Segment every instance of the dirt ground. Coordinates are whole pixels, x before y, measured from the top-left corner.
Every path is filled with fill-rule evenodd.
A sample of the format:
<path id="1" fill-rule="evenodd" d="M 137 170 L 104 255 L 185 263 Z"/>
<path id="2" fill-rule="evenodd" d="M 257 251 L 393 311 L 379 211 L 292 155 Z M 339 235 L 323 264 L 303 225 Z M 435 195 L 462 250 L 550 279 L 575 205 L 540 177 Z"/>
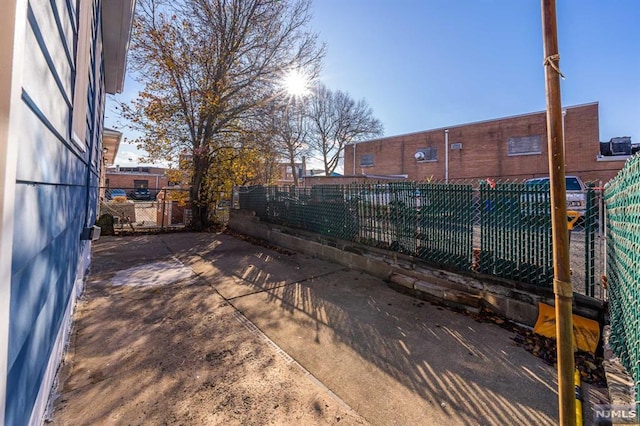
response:
<path id="1" fill-rule="evenodd" d="M 363 424 L 367 423 L 263 335 L 207 284 L 168 255 L 161 261 L 132 266 L 123 261 L 124 270 L 117 273 L 109 272 L 109 265 L 118 264 L 117 259 L 101 258 L 98 253 L 94 260 L 94 268 L 84 294 L 77 307 L 71 341 L 59 379 L 60 383 L 54 410 L 46 422 L 56 425 L 99 425 L 174 424 L 197 425 L 218 424 L 267 425 L 290 424 Z M 163 250 L 161 246 L 150 250 Z"/>

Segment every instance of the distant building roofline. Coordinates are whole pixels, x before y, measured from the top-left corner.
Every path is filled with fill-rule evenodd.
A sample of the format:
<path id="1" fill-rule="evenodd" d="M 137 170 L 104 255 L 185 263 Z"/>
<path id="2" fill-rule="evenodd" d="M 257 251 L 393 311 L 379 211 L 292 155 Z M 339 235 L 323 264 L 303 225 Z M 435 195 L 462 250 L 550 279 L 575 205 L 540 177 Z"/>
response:
<path id="1" fill-rule="evenodd" d="M 388 136 L 369 140 L 352 142 L 347 144 L 349 146 L 372 142 L 377 142 L 395 138 L 415 135 L 429 132 L 450 130 L 467 126 L 487 123 L 509 119 L 511 119 L 546 113 L 546 110 L 539 111 L 509 116 L 471 122 L 449 126 L 441 127 L 406 133 Z M 564 110 L 568 110 L 595 105 L 599 105 L 598 101 L 588 103 L 573 105 L 561 108 Z"/>

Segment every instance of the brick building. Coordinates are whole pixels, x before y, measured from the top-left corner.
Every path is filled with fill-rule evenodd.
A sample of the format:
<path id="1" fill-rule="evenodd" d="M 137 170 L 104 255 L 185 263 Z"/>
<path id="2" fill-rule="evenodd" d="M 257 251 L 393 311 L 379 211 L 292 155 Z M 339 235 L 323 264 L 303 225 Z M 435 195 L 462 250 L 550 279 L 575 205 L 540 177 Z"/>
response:
<path id="1" fill-rule="evenodd" d="M 289 162 L 284 162 L 276 164 L 276 169 L 275 184 L 280 186 L 293 185 L 294 183 L 293 168 Z M 295 169 L 299 182 L 303 182 L 303 177 L 307 174 L 306 164 L 306 160 L 303 156 L 302 162 L 295 162 Z"/>
<path id="2" fill-rule="evenodd" d="M 344 175 L 358 176 L 365 175 L 406 175 L 408 180 L 424 180 L 432 177 L 437 180 L 482 179 L 486 178 L 503 179 L 523 179 L 548 175 L 546 116 L 545 111 L 466 124 L 361 142 L 345 147 Z M 600 155 L 598 102 L 565 108 L 563 112 L 565 135 L 566 174 L 579 176 L 584 181 L 606 182 L 617 174 L 629 155 L 605 156 Z"/>
<path id="3" fill-rule="evenodd" d="M 152 199 L 163 188 L 169 186 L 169 180 L 166 174 L 166 169 L 162 168 L 141 166 L 127 167 L 114 166 L 107 169 L 105 176 L 105 186 L 109 189 L 123 189 L 127 191 L 137 188 L 148 188 L 151 192 Z"/>

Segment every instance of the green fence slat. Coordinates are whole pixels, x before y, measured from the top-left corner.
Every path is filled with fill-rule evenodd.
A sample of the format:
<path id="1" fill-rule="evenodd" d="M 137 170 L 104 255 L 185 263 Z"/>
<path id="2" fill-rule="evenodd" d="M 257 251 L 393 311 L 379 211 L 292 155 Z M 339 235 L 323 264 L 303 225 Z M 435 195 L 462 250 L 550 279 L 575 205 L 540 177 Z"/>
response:
<path id="1" fill-rule="evenodd" d="M 640 157 L 636 155 L 630 159 L 618 175 L 605 186 L 604 197 L 605 201 L 607 244 L 607 275 L 610 319 L 611 327 L 610 344 L 614 352 L 620 359 L 634 379 L 637 395 L 640 391 L 640 239 Z M 591 250 L 590 244 L 585 250 Z"/>
<path id="2" fill-rule="evenodd" d="M 318 185 L 308 188 L 252 186 L 239 189 L 240 208 L 254 210 L 261 220 L 307 230 L 340 239 L 396 251 L 418 257 L 435 265 L 461 271 L 469 271 L 474 263 L 474 230 L 477 234 L 478 263 L 474 266 L 478 272 L 550 288 L 553 281 L 553 265 L 549 186 L 528 186 L 521 182 L 499 182 L 481 181 L 476 183 L 408 182 L 384 182 L 343 185 Z M 584 288 L 587 295 L 595 296 L 595 234 L 598 224 L 595 220 L 598 205 L 592 192 L 587 194 L 588 213 L 585 218 Z M 608 203 L 614 206 L 618 191 L 611 190 Z M 615 247 L 621 253 L 631 253 L 622 243 Z"/>

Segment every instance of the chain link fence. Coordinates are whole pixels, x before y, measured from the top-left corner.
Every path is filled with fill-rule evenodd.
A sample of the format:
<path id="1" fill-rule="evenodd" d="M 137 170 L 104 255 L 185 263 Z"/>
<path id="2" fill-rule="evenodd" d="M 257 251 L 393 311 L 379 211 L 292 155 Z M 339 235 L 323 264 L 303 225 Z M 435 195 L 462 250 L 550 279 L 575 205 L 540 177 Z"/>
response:
<path id="1" fill-rule="evenodd" d="M 605 186 L 605 199 L 607 223 L 607 274 L 611 333 L 609 342 L 614 352 L 620 359 L 634 379 L 636 391 L 636 395 L 640 395 L 640 230 L 640 155 L 632 157 L 618 175 Z"/>
<path id="2" fill-rule="evenodd" d="M 497 182 L 489 181 L 446 183 L 418 183 L 412 182 L 339 185 L 318 185 L 308 188 L 255 186 L 238 188 L 239 208 L 253 210 L 262 221 L 293 227 L 418 257 L 438 266 L 459 271 L 473 271 L 540 286 L 553 288 L 553 256 L 549 188 L 548 184 L 530 185 L 523 182 Z M 568 208 L 575 208 L 571 238 L 571 256 L 572 278 L 576 292 L 593 297 L 604 297 L 601 282 L 603 271 L 603 252 L 601 191 L 590 188 L 573 195 Z"/>
<path id="3" fill-rule="evenodd" d="M 102 235 L 181 230 L 186 228 L 191 224 L 192 213 L 188 189 L 164 188 L 156 191 L 145 188 L 100 188 L 101 199 L 97 224 L 102 227 Z"/>

